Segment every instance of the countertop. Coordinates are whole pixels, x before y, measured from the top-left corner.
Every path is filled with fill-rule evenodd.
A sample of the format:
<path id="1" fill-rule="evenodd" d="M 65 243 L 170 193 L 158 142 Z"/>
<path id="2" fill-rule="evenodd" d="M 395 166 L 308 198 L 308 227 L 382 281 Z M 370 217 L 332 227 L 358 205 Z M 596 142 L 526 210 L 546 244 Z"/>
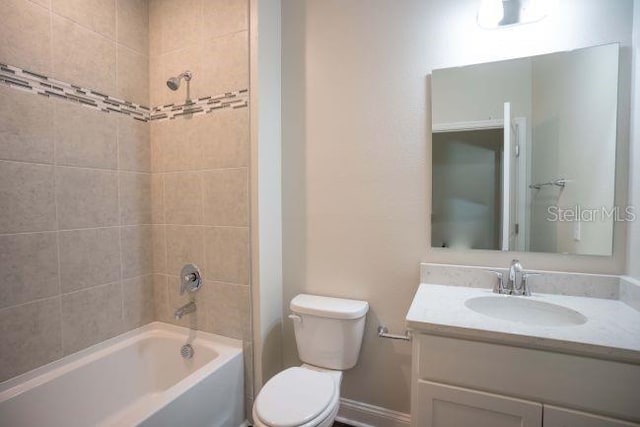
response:
<path id="1" fill-rule="evenodd" d="M 489 289 L 439 285 L 422 283 L 416 293 L 406 318 L 407 327 L 415 332 L 483 341 L 547 350 L 640 364 L 640 312 L 618 300 L 536 293 L 528 297 L 499 295 L 495 294 Z M 588 318 L 587 322 L 581 325 L 559 326 L 540 326 L 498 319 L 473 311 L 465 305 L 465 301 L 471 298 L 481 296 L 496 296 L 504 298 L 524 298 L 556 304 L 578 311 Z"/>

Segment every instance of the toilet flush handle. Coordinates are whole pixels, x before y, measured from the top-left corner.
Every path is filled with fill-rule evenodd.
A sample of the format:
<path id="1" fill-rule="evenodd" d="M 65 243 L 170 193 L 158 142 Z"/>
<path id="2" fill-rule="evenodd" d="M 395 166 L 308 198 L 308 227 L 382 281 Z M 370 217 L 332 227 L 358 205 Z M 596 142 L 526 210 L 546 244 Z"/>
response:
<path id="1" fill-rule="evenodd" d="M 296 322 L 302 322 L 302 317 L 298 315 L 294 314 L 290 314 L 289 313 L 288 318 L 291 319 Z"/>

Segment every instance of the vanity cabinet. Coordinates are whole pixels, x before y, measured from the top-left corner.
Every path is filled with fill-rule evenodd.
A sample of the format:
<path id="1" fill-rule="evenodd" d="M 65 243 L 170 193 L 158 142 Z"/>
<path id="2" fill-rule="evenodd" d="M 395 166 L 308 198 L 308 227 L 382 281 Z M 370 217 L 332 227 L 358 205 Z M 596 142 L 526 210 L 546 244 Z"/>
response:
<path id="1" fill-rule="evenodd" d="M 542 423 L 542 405 L 538 403 L 477 391 L 420 380 L 417 385 L 417 400 L 418 404 L 414 415 L 419 421 L 416 425 L 422 427 L 461 427 L 465 426 L 484 427 L 540 427 Z"/>
<path id="2" fill-rule="evenodd" d="M 640 365 L 500 344 L 473 341 L 468 339 L 437 336 L 415 332 L 413 342 L 412 387 L 412 427 L 636 427 L 640 427 Z"/>
<path id="3" fill-rule="evenodd" d="M 546 427 L 630 427 L 638 427 L 639 424 L 632 423 L 592 414 L 563 408 L 556 407 L 551 405 L 544 405 L 544 410 L 543 425 Z"/>

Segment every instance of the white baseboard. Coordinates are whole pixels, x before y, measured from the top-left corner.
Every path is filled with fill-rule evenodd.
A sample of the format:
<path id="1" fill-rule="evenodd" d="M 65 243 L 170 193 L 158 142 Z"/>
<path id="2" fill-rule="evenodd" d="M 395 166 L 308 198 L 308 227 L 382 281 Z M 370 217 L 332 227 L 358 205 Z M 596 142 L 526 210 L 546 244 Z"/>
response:
<path id="1" fill-rule="evenodd" d="M 339 411 L 336 420 L 356 427 L 408 427 L 410 424 L 410 415 L 400 412 L 387 409 L 380 407 L 343 398 L 341 398 Z"/>

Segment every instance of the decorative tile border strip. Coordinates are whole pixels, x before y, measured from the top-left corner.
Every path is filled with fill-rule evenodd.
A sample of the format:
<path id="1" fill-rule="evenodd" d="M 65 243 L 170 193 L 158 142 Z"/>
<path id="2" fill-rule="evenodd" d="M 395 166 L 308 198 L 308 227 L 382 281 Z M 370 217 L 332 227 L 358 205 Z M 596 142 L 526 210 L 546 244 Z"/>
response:
<path id="1" fill-rule="evenodd" d="M 124 114 L 145 122 L 149 120 L 150 108 L 112 97 L 93 90 L 87 89 L 9 65 L 0 64 L 0 84 L 48 97 L 53 97 L 79 103 L 85 106 L 103 111 L 108 113 L 113 112 Z"/>
<path id="2" fill-rule="evenodd" d="M 210 113 L 223 108 L 242 108 L 248 106 L 248 89 L 243 89 L 235 92 L 228 92 L 224 94 L 199 98 L 183 104 L 171 104 L 155 107 L 152 110 L 150 114 L 150 120 L 154 121 L 171 120 L 181 116 L 205 114 Z"/>
<path id="3" fill-rule="evenodd" d="M 146 122 L 160 120 L 170 120 L 180 116 L 206 114 L 224 108 L 240 108 L 247 107 L 249 95 L 248 88 L 215 96 L 208 96 L 180 104 L 171 104 L 155 107 L 151 109 L 145 106 L 118 99 L 93 90 L 87 89 L 10 65 L 0 63 L 0 84 L 42 96 L 63 99 L 108 113 L 114 112 L 130 116 L 137 120 Z"/>

